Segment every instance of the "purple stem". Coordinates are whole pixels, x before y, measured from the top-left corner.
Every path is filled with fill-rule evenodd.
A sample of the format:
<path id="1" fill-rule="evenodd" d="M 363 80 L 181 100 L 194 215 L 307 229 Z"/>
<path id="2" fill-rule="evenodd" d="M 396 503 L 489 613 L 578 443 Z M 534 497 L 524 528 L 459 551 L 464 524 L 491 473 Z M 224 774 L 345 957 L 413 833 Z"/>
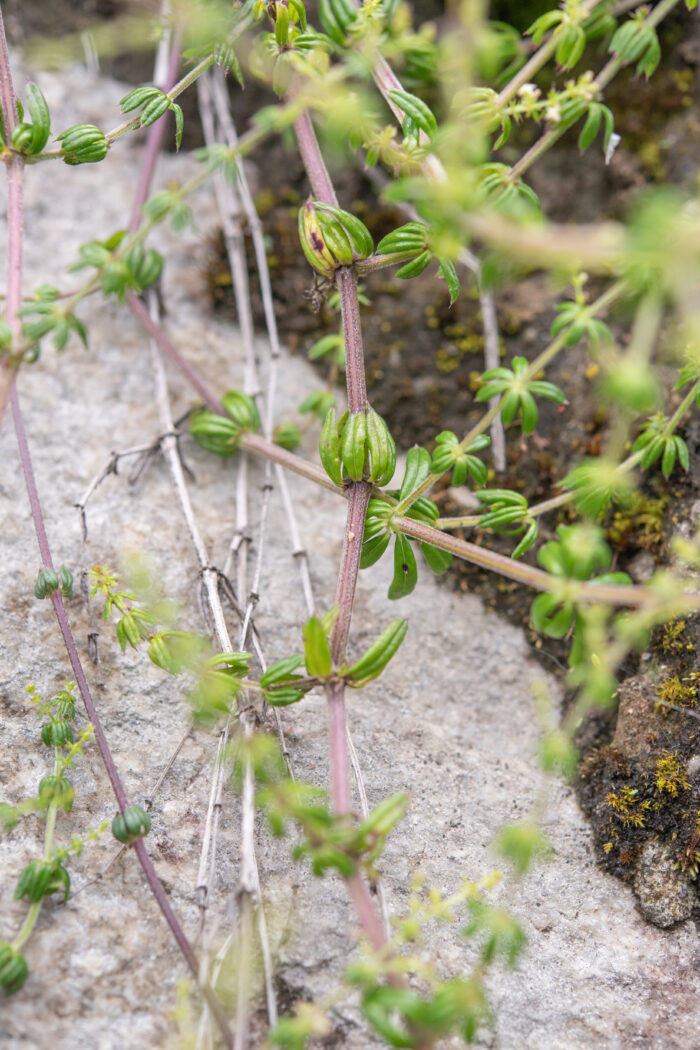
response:
<path id="1" fill-rule="evenodd" d="M 21 339 L 21 321 L 18 311 L 21 305 L 23 212 L 22 185 L 23 159 L 14 154 L 8 162 L 8 272 L 6 318 L 16 340 Z M 76 681 L 95 735 L 96 742 L 121 813 L 130 805 L 115 764 L 85 676 L 61 595 L 55 591 L 50 597 Z M 9 384 L 9 396 L 23 473 L 42 562 L 45 567 L 54 568 L 20 405 L 13 375 Z M 134 848 L 147 881 L 196 981 L 199 982 L 199 967 L 191 946 L 165 895 L 143 841 L 138 839 Z M 8 139 L 15 124 L 15 98 L 1 8 L 0 10 L 0 100 Z M 222 1009 L 209 986 L 203 983 L 201 990 L 229 1048 L 233 1047 L 233 1037 Z"/>
<path id="2" fill-rule="evenodd" d="M 162 329 L 151 317 L 143 301 L 130 291 L 126 297 L 127 306 L 146 329 L 162 351 L 174 362 L 211 411 L 220 414 L 225 414 L 222 405 L 201 379 L 196 371 L 192 368 Z"/>
<path id="3" fill-rule="evenodd" d="M 55 591 L 51 596 L 54 609 L 74 675 L 89 719 L 93 727 L 98 748 L 121 813 L 130 805 L 115 764 L 83 670 L 75 641 L 69 624 L 61 595 Z M 11 395 L 13 418 L 30 505 L 42 560 L 46 567 L 54 568 L 42 513 L 19 401 L 14 384 Z M 186 935 L 171 906 L 142 839 L 137 839 L 133 845 L 146 880 L 195 980 L 199 983 L 199 968 L 196 956 Z M 201 983 L 200 988 L 229 1049 L 233 1047 L 233 1038 L 226 1016 L 208 983 Z"/>
<path id="4" fill-rule="evenodd" d="M 62 597 L 57 591 L 51 595 L 52 602 L 71 665 L 90 721 L 93 725 L 97 744 L 121 812 L 128 806 L 128 800 L 115 765 L 83 671 L 75 642 L 68 622 Z M 40 502 L 16 386 L 12 384 L 11 405 L 15 430 L 25 482 L 42 562 L 46 568 L 54 568 Z"/>
<path id="5" fill-rule="evenodd" d="M 367 507 L 372 487 L 365 481 L 351 483 L 348 489 L 348 510 L 336 594 L 339 614 L 331 635 L 331 648 L 334 667 L 339 667 L 344 661 L 351 624 Z M 356 275 L 353 269 L 344 267 L 336 271 L 336 283 L 340 297 L 343 332 L 346 351 L 346 377 L 349 409 L 351 413 L 366 411 L 368 406 Z M 333 808 L 337 814 L 349 813 L 352 806 L 346 737 L 345 684 L 341 681 L 328 686 L 326 690 L 329 712 L 329 754 Z M 321 154 L 309 113 L 304 113 L 295 123 L 294 127 L 300 152 L 315 198 L 326 203 L 337 205 L 337 199 Z M 357 916 L 373 949 L 378 950 L 386 946 L 386 938 L 380 918 L 361 874 L 357 872 L 345 881 Z"/>
<path id="6" fill-rule="evenodd" d="M 316 136 L 309 112 L 305 111 L 294 123 L 294 131 L 301 156 L 311 187 L 315 200 L 338 207 L 338 202 L 334 188 L 319 148 Z"/>
<path id="7" fill-rule="evenodd" d="M 336 273 L 336 284 L 339 294 L 346 355 L 346 376 L 348 399 L 348 408 L 351 413 L 366 411 L 368 404 L 366 389 L 363 346 L 356 276 L 352 268 L 342 267 Z"/>
<path id="8" fill-rule="evenodd" d="M 361 555 L 366 513 L 372 487 L 366 482 L 360 482 L 352 485 L 350 489 L 345 532 L 336 591 L 336 603 L 339 608 L 339 613 L 331 638 L 331 647 L 334 666 L 339 667 L 344 660 L 349 635 Z"/>
<path id="9" fill-rule="evenodd" d="M 334 809 L 337 814 L 345 814 L 351 812 L 351 803 L 349 771 L 346 741 L 345 688 L 343 682 L 335 682 L 326 688 L 328 707 L 330 772 L 331 780 L 331 794 Z"/>

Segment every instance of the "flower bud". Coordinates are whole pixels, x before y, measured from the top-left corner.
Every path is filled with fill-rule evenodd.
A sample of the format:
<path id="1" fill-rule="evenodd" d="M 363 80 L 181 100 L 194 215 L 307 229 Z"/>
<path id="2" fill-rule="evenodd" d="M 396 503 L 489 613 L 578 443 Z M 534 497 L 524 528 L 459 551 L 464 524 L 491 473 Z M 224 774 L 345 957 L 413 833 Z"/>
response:
<path id="1" fill-rule="evenodd" d="M 154 284 L 160 277 L 163 266 L 163 257 L 153 249 L 145 250 L 141 244 L 136 244 L 128 253 L 125 262 L 130 274 L 133 286 L 138 290 L 142 290 Z"/>
<path id="2" fill-rule="evenodd" d="M 61 747 L 73 742 L 73 733 L 72 728 L 69 722 L 61 719 L 56 719 L 51 722 L 44 724 L 41 728 L 41 737 L 44 744 L 48 747 Z"/>
<path id="3" fill-rule="evenodd" d="M 367 412 L 367 449 L 370 459 L 370 468 L 368 479 L 380 486 L 388 484 L 391 480 L 394 474 L 396 463 L 396 446 L 386 423 L 371 407 Z"/>
<path id="4" fill-rule="evenodd" d="M 67 778 L 48 775 L 41 779 L 39 786 L 39 799 L 42 804 L 47 806 L 54 801 L 67 813 L 71 811 L 74 802 L 75 792 L 73 785 Z"/>
<path id="5" fill-rule="evenodd" d="M 109 143 L 102 131 L 96 125 L 74 125 L 57 137 L 62 144 L 63 159 L 66 164 L 75 165 L 86 163 L 95 163 L 103 160 L 109 149 Z"/>
<path id="6" fill-rule="evenodd" d="M 329 280 L 332 280 L 336 269 L 339 264 L 336 258 L 327 247 L 316 210 L 312 202 L 307 201 L 299 211 L 298 223 L 300 240 L 303 252 L 311 266 Z"/>
<path id="7" fill-rule="evenodd" d="M 319 442 L 319 452 L 322 463 L 329 477 L 338 485 L 342 485 L 342 471 L 340 455 L 340 442 L 339 429 L 336 420 L 335 408 L 331 406 L 325 418 Z"/>
<path id="8" fill-rule="evenodd" d="M 363 480 L 366 452 L 367 424 L 365 412 L 356 412 L 348 415 L 342 428 L 340 447 L 341 459 L 346 473 L 353 481 L 358 482 Z"/>
<path id="9" fill-rule="evenodd" d="M 203 410 L 194 414 L 190 421 L 190 432 L 197 442 L 209 451 L 222 456 L 231 456 L 238 446 L 241 434 L 241 429 L 233 420 L 208 410 Z"/>
<path id="10" fill-rule="evenodd" d="M 138 838 L 145 836 L 151 829 L 151 821 L 149 816 L 141 806 L 134 805 L 125 809 L 124 813 L 117 814 L 112 822 L 112 833 L 117 840 L 125 844 L 129 845 Z"/>
<path id="11" fill-rule="evenodd" d="M 43 599 L 58 589 L 60 584 L 58 575 L 55 570 L 45 567 L 40 570 L 34 588 L 34 593 L 37 598 Z"/>
<path id="12" fill-rule="evenodd" d="M 256 430 L 260 425 L 260 419 L 257 407 L 253 398 L 242 392 L 235 390 L 228 390 L 222 399 L 222 404 L 228 414 L 241 429 L 248 431 Z"/>
<path id="13" fill-rule="evenodd" d="M 16 950 L 7 942 L 3 941 L 0 945 L 0 985 L 8 995 L 17 991 L 23 984 L 26 978 L 28 970 L 26 962 L 22 954 Z"/>

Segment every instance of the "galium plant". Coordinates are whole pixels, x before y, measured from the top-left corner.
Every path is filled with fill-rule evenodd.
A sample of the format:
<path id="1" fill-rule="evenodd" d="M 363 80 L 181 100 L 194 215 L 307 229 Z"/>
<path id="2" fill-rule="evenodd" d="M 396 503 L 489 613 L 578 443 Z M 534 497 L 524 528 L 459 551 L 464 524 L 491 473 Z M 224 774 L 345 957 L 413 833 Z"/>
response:
<path id="1" fill-rule="evenodd" d="M 353 811 L 345 709 L 348 689 L 364 688 L 397 659 L 408 625 L 402 616 L 387 625 L 356 661 L 348 655 L 357 578 L 392 548 L 394 572 L 388 598 L 399 601 L 418 585 L 417 543 L 431 572 L 443 574 L 457 557 L 534 588 L 532 623 L 545 637 L 570 637 L 570 678 L 580 695 L 562 724 L 550 728 L 540 751 L 544 770 L 573 772 L 573 732 L 588 706 L 613 702 L 618 666 L 656 624 L 699 608 L 698 594 L 679 573 L 660 571 L 643 587 L 614 571 L 600 524 L 607 509 L 633 493 L 643 470 L 688 470 L 691 452 L 677 430 L 700 396 L 700 358 L 694 288 L 699 274 L 697 201 L 652 196 L 628 222 L 566 227 L 548 221 L 526 173 L 571 128 L 588 163 L 603 163 L 616 146 L 615 114 L 605 101 L 606 87 L 623 68 L 649 78 L 661 58 L 657 28 L 680 0 L 665 0 L 627 14 L 609 2 L 567 0 L 538 17 L 522 40 L 514 28 L 491 23 L 482 4 L 462 4 L 442 39 L 413 30 L 405 7 L 390 0 L 321 0 L 312 16 L 300 0 L 236 4 L 206 3 L 179 6 L 161 21 L 170 70 L 166 82 L 137 88 L 121 98 L 122 121 L 109 131 L 81 123 L 56 133 L 49 106 L 34 82 L 17 97 L 0 19 L 1 154 L 8 178 L 8 280 L 2 327 L 2 411 L 10 403 L 42 561 L 34 594 L 50 599 L 117 803 L 112 833 L 133 849 L 225 1045 L 250 1045 L 250 995 L 244 968 L 240 968 L 234 1030 L 215 990 L 215 966 L 197 957 L 159 881 L 145 845 L 151 817 L 126 796 L 89 688 L 64 605 L 73 585 L 70 570 L 53 568 L 16 382 L 20 369 L 38 367 L 48 336 L 58 352 L 91 338 L 79 308 L 89 294 L 112 296 L 139 320 L 152 340 L 163 437 L 159 441 L 200 565 L 210 639 L 164 622 L 105 565 L 92 568 L 90 584 L 123 649 L 144 646 L 154 664 L 187 683 L 196 722 L 222 725 L 215 777 L 230 767 L 243 799 L 240 954 L 250 945 L 255 902 L 264 963 L 269 1046 L 303 1047 L 324 1023 L 318 1012 L 302 1006 L 293 1018 L 278 1020 L 252 834 L 256 803 L 276 836 L 294 824 L 299 837 L 293 853 L 319 876 L 333 869 L 344 881 L 369 948 L 368 958 L 348 969 L 347 982 L 360 990 L 364 1017 L 387 1045 L 427 1047 L 452 1031 L 472 1043 L 490 1018 L 483 976 L 496 959 L 513 965 L 525 941 L 517 921 L 471 882 L 448 901 L 436 889 L 425 906 L 414 893 L 408 915 L 388 933 L 369 887 L 380 879 L 383 844 L 410 802 L 399 794 L 358 815 Z M 385 267 L 406 283 L 426 272 L 445 283 L 451 304 L 460 297 L 464 265 L 475 274 L 484 313 L 493 306 L 493 288 L 535 267 L 569 279 L 572 295 L 558 306 L 549 344 L 531 361 L 517 354 L 508 365 L 492 359 L 479 377 L 475 403 L 486 411 L 464 435 L 444 429 L 428 447 L 412 446 L 396 482 L 397 452 L 390 424 L 371 407 L 363 357 L 360 278 Z M 251 579 L 244 507 L 236 540 L 236 587 L 211 562 L 199 532 L 179 454 L 159 351 L 175 362 L 200 400 L 189 416 L 189 434 L 209 452 L 238 462 L 238 493 L 245 493 L 245 456 L 262 456 L 286 497 L 293 543 L 296 527 L 284 470 L 298 473 L 347 502 L 347 521 L 332 609 L 319 617 L 305 557 L 298 560 L 310 614 L 301 628 L 300 651 L 268 662 L 254 619 L 256 589 L 259 561 Z M 226 224 L 244 211 L 253 233 L 272 353 L 268 390 L 259 383 L 240 240 L 230 232 L 227 243 L 247 356 L 245 388 L 212 392 L 168 337 L 152 292 L 165 263 L 147 237 L 161 221 L 181 230 L 196 210 L 195 192 L 211 179 Z M 294 135 L 310 185 L 298 214 L 299 249 L 309 264 L 314 300 L 337 296 L 341 331 L 315 344 L 312 356 L 333 355 L 334 375 L 345 372 L 347 409 L 336 407 L 332 388 L 309 396 L 300 409 L 320 417 L 319 464 L 296 456 L 297 424 L 275 426 L 273 397 L 279 345 L 261 232 L 240 160 L 270 135 Z M 22 180 L 34 163 L 107 164 L 121 137 L 137 128 L 151 129 L 132 219 L 123 231 L 96 231 L 71 270 L 89 275 L 77 291 L 43 286 L 27 296 L 22 284 Z M 507 427 L 520 441 L 537 430 L 543 401 L 566 408 L 566 394 L 545 375 L 552 361 L 586 343 L 601 365 L 599 397 L 611 420 L 605 451 L 571 469 L 555 495 L 537 505 L 495 480 L 487 457 Z M 16 940 L 0 944 L 0 977 L 7 992 L 18 991 L 27 975 L 20 951 L 46 895 L 68 887 L 67 852 L 53 849 L 53 828 L 59 808 L 70 809 L 73 795 L 64 774 L 89 737 L 73 742 L 70 720 L 35 697 L 47 719 L 41 739 L 55 750 L 54 770 L 31 805 L 46 813 L 45 854 L 21 874 L 18 887 L 34 909 Z M 330 794 L 293 779 L 271 737 L 254 733 L 251 713 L 300 703 L 313 688 L 325 692 L 329 715 Z M 383 197 L 404 211 L 406 220 L 375 243 L 367 225 L 339 202 L 317 138 L 317 127 L 387 175 Z M 196 177 L 148 196 L 166 113 L 173 113 L 179 148 L 185 119 L 177 98 L 197 81 L 206 140 Z M 479 960 L 469 977 L 443 978 L 408 949 L 425 923 L 463 908 L 464 934 L 479 941 Z M 232 124 L 223 73 L 268 83 L 279 101 L 260 110 L 240 138 Z M 667 314 L 676 322 L 682 399 L 664 410 L 653 354 Z M 519 878 L 548 848 L 535 821 L 504 828 L 495 845 Z M 472 490 L 477 513 L 441 518 L 434 487 L 446 477 Z M 454 534 L 468 529 L 515 537 L 509 556 Z M 628 344 L 617 346 L 610 310 L 621 302 L 634 317 Z M 540 544 L 541 518 L 567 506 L 574 520 Z M 222 597 L 230 597 L 240 619 L 238 649 L 231 643 Z M 698 565 L 699 547 L 691 540 L 676 551 L 680 562 Z M 524 127 L 536 142 L 517 156 Z M 181 46 L 191 68 L 176 79 Z M 207 841 L 201 869 L 213 866 Z"/>

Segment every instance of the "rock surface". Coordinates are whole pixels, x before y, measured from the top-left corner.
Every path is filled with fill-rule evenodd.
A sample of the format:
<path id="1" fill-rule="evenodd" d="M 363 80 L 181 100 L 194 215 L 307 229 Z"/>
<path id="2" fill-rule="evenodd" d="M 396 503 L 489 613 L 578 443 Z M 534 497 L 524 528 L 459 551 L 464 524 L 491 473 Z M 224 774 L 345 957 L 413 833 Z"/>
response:
<path id="1" fill-rule="evenodd" d="M 540 778 L 535 758 L 540 732 L 528 682 L 541 676 L 520 633 L 484 611 L 477 599 L 448 593 L 423 573 L 416 592 L 400 604 L 411 630 L 402 657 L 378 683 L 350 698 L 350 723 L 371 804 L 401 789 L 412 796 L 409 814 L 390 840 L 382 865 L 390 913 L 402 914 L 411 875 L 420 868 L 429 883 L 449 892 L 495 868 L 489 844 L 503 822 L 527 815 L 536 801 L 555 852 L 521 883 L 504 880 L 504 893 L 526 928 L 529 946 L 518 968 L 489 978 L 496 1023 L 479 1043 L 499 1050 L 690 1049 L 697 1045 L 700 947 L 692 921 L 665 932 L 645 924 L 628 889 L 596 868 L 586 824 L 567 786 Z M 146 443 L 159 433 L 148 342 L 125 309 L 91 298 L 81 311 L 92 336 L 88 353 L 73 345 L 61 356 L 50 349 L 20 376 L 20 392 L 55 560 L 79 570 L 96 562 L 118 565 L 131 550 L 144 553 L 168 594 L 182 603 L 184 624 L 202 628 L 196 601 L 198 570 L 165 467 L 156 461 L 134 487 L 121 476 L 107 478 L 90 503 L 86 545 L 73 505 L 114 450 Z M 184 965 L 129 853 L 91 883 L 116 851 L 105 837 L 71 865 L 74 891 L 67 904 L 48 903 L 25 950 L 31 974 L 23 990 L 0 1006 L 0 1044 L 8 1050 L 139 1050 L 181 1045 L 172 1013 Z M 48 763 L 23 689 L 29 681 L 50 695 L 70 674 L 50 608 L 32 597 L 38 559 L 11 426 L 7 420 L 0 434 L 0 559 L 3 647 L 0 694 L 3 739 L 0 763 L 3 797 L 12 803 L 33 792 Z M 354 923 L 338 880 L 313 881 L 289 860 L 289 843 L 273 841 L 261 826 L 257 831 L 259 868 L 282 1001 L 325 996 L 335 988 L 352 950 Z M 81 242 L 106 236 L 126 223 L 139 156 L 138 140 L 120 141 L 103 165 L 73 169 L 54 163 L 27 171 L 26 289 L 46 282 L 73 288 L 77 278 L 65 274 Z M 99 625 L 99 664 L 87 670 L 129 796 L 142 802 L 178 744 L 188 720 L 179 689 L 140 652 L 120 654 L 111 629 Z M 154 829 L 146 843 L 173 904 L 193 940 L 198 926 L 195 886 L 216 739 L 199 732 L 188 737 L 154 799 Z M 243 368 L 237 329 L 210 317 L 203 288 L 201 240 L 191 231 L 178 239 L 160 230 L 155 241 L 166 253 L 167 325 L 178 345 L 216 390 L 241 383 Z M 274 492 L 265 540 L 265 557 L 256 620 L 269 660 L 297 650 L 305 608 L 278 493 Z M 235 526 L 235 468 L 185 441 L 183 450 L 196 478 L 190 489 L 213 563 L 222 565 Z M 320 609 L 331 605 L 343 523 L 343 505 L 294 479 L 293 496 Z M 56 127 L 83 121 L 112 126 L 124 88 L 76 69 L 66 76 L 36 76 L 52 105 Z M 225 791 L 209 928 L 219 945 L 231 928 L 239 868 L 239 804 L 235 792 Z M 297 776 L 323 784 L 327 774 L 324 701 L 315 695 L 282 716 Z M 59 843 L 113 815 L 115 809 L 95 748 L 75 768 L 76 808 L 57 825 Z M 17 873 L 41 849 L 41 825 L 31 816 L 2 841 L 2 937 L 15 936 L 27 909 L 12 899 Z M 390 568 L 382 561 L 374 574 L 362 574 L 351 645 L 356 653 L 398 612 L 385 597 Z M 475 952 L 451 927 L 431 932 L 427 944 L 445 975 L 466 973 Z M 289 418 L 313 380 L 304 362 L 284 358 L 279 386 L 279 418 Z M 352 1000 L 334 1010 L 335 1046 L 373 1047 Z M 88 632 L 97 628 L 78 596 L 68 609 L 86 663 Z M 257 538 L 262 468 L 250 462 L 251 532 Z M 194 170 L 193 160 L 168 156 L 158 171 L 160 185 Z M 212 196 L 205 190 L 193 202 L 200 234 L 215 224 Z M 191 403 L 191 395 L 176 374 L 169 375 L 175 416 Z M 311 436 L 303 453 L 315 455 Z"/>

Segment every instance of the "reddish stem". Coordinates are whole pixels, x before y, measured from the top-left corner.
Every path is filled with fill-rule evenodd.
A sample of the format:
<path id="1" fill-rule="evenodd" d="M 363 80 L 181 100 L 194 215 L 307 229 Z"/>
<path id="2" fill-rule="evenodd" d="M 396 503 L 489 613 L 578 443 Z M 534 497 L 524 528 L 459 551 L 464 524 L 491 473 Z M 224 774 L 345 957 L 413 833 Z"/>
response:
<path id="1" fill-rule="evenodd" d="M 225 414 L 222 405 L 201 379 L 196 371 L 192 368 L 166 334 L 160 325 L 153 320 L 142 300 L 133 293 L 129 292 L 126 297 L 127 305 L 134 315 L 146 329 L 162 351 L 174 362 L 211 411 L 220 414 Z"/>
<path id="2" fill-rule="evenodd" d="M 301 156 L 311 187 L 314 199 L 335 206 L 339 204 L 327 169 L 319 148 L 316 136 L 309 112 L 305 111 L 294 123 L 294 131 Z"/>
<path id="3" fill-rule="evenodd" d="M 338 814 L 345 814 L 351 812 L 350 782 L 346 740 L 345 691 L 344 682 L 336 682 L 326 688 L 328 706 L 329 730 L 329 748 L 331 783 L 331 793 L 334 811 Z"/>
<path id="4" fill-rule="evenodd" d="M 366 482 L 360 482 L 352 485 L 350 489 L 345 532 L 336 591 L 336 603 L 339 608 L 339 614 L 334 627 L 331 639 L 331 647 L 334 666 L 338 667 L 344 660 L 349 634 L 360 562 L 367 506 L 371 495 L 371 486 Z"/>
<path id="5" fill-rule="evenodd" d="M 339 293 L 343 331 L 346 355 L 346 376 L 349 412 L 354 413 L 365 411 L 368 406 L 365 376 L 364 357 L 356 274 L 351 268 L 343 267 L 336 272 L 336 286 Z"/>
<path id="6" fill-rule="evenodd" d="M 93 728 L 98 748 L 121 813 L 130 805 L 120 778 L 83 670 L 75 641 L 69 624 L 61 595 L 55 591 L 51 596 L 54 609 L 64 643 L 87 714 Z M 20 406 L 16 389 L 13 385 L 11 396 L 13 417 L 24 475 L 33 519 L 43 563 L 51 569 L 53 564 L 41 508 Z M 149 886 L 195 980 L 199 983 L 199 966 L 191 945 L 171 906 L 142 840 L 138 839 L 134 844 L 134 850 Z M 203 995 L 229 1048 L 233 1047 L 233 1037 L 225 1015 L 210 986 L 204 981 L 200 986 Z"/>

